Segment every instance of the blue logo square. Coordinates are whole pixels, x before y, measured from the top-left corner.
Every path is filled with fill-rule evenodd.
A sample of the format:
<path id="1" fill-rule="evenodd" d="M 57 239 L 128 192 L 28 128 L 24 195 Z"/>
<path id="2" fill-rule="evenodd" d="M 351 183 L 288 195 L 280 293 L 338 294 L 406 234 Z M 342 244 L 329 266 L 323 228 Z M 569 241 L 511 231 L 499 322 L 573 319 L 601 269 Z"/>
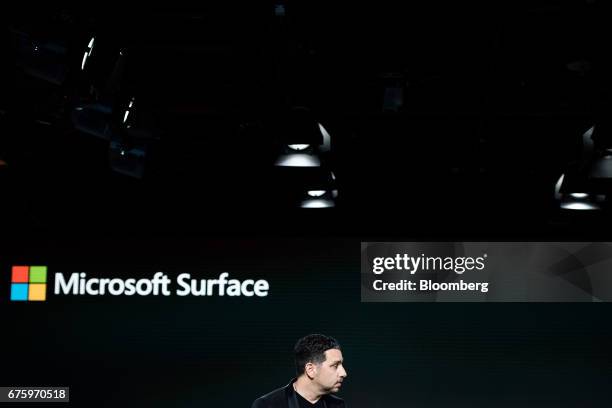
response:
<path id="1" fill-rule="evenodd" d="M 28 297 L 28 287 L 29 285 L 25 283 L 13 283 L 11 286 L 11 301 L 27 301 Z"/>

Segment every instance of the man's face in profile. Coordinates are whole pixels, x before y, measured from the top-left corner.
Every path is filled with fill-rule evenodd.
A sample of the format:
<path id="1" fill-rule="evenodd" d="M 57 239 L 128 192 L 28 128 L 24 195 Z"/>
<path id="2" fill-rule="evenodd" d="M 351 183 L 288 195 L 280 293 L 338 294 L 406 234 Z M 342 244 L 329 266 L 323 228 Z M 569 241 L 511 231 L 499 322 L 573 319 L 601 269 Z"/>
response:
<path id="1" fill-rule="evenodd" d="M 333 393 L 338 392 L 347 373 L 343 365 L 343 359 L 341 351 L 337 349 L 330 349 L 325 351 L 326 360 L 320 364 L 316 365 L 315 373 L 313 378 L 316 383 L 318 383 L 322 391 L 326 393 Z"/>

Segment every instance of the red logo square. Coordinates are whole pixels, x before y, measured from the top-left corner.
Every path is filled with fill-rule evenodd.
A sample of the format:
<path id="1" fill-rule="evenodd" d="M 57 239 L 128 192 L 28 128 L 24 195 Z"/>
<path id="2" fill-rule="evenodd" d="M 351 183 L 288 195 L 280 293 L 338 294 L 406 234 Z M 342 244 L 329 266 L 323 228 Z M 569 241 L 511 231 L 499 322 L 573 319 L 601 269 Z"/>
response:
<path id="1" fill-rule="evenodd" d="M 28 283 L 29 279 L 29 267 L 27 266 L 13 266 L 12 269 L 12 283 Z"/>

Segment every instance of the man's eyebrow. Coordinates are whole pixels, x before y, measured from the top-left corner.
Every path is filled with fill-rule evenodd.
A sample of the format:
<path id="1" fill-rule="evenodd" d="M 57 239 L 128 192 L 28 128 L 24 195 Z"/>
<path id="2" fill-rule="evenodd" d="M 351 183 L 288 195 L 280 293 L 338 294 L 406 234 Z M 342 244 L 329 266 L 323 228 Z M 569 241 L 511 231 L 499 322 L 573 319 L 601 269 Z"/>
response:
<path id="1" fill-rule="evenodd" d="M 332 362 L 331 361 L 330 365 L 334 365 L 340 363 L 344 362 L 342 361 L 344 360 L 336 360 Z"/>

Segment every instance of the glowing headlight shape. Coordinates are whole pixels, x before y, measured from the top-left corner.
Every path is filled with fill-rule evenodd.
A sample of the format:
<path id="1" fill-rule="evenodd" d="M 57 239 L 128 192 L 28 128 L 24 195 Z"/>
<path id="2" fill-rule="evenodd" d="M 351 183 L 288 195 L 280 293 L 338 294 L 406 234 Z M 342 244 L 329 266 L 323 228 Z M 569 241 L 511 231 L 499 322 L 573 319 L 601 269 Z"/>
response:
<path id="1" fill-rule="evenodd" d="M 569 195 L 573 198 L 579 199 L 583 199 L 588 197 L 588 194 L 586 193 L 572 193 Z"/>
<path id="2" fill-rule="evenodd" d="M 306 149 L 311 145 L 307 144 L 292 144 L 288 145 L 289 148 L 296 151 L 301 151 Z"/>
<path id="3" fill-rule="evenodd" d="M 325 190 L 309 190 L 307 194 L 311 197 L 319 197 L 323 196 L 326 192 Z"/>
<path id="4" fill-rule="evenodd" d="M 275 166 L 284 167 L 320 167 L 321 163 L 320 159 L 316 156 L 300 153 L 290 153 L 292 154 L 283 155 L 278 158 L 275 163 Z"/>
<path id="5" fill-rule="evenodd" d="M 582 202 L 574 202 L 570 203 L 562 203 L 561 206 L 562 209 L 571 210 L 599 210 L 601 209 L 599 205 L 590 203 Z"/>
<path id="6" fill-rule="evenodd" d="M 303 208 L 307 208 L 311 209 L 316 208 L 332 208 L 336 207 L 334 201 L 330 200 L 320 199 L 310 199 L 302 202 L 300 207 Z"/>

